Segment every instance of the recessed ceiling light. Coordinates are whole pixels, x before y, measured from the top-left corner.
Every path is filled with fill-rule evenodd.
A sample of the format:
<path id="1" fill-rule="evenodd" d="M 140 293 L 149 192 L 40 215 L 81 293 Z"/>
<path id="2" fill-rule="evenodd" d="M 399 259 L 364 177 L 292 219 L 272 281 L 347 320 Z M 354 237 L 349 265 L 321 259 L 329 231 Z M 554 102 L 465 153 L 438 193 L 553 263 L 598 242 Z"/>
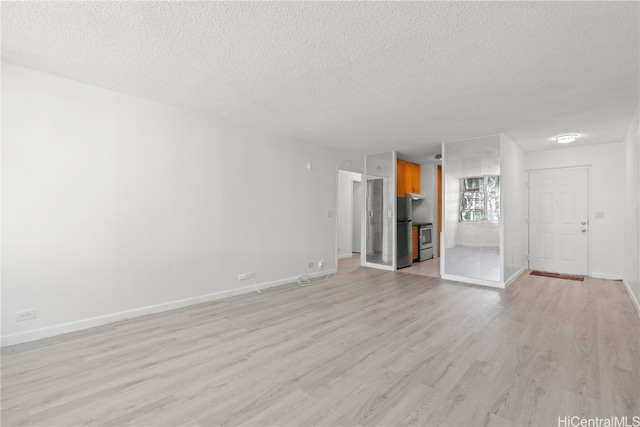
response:
<path id="1" fill-rule="evenodd" d="M 575 134 L 564 134 L 555 137 L 556 142 L 563 144 L 568 143 L 574 142 L 577 138 L 578 136 Z"/>

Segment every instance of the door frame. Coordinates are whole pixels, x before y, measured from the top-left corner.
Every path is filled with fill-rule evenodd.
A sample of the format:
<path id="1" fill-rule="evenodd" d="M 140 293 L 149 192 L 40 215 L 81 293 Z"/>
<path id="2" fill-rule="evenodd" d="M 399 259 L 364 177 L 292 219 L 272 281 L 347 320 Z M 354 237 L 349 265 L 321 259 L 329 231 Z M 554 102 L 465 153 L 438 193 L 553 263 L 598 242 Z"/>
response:
<path id="1" fill-rule="evenodd" d="M 530 269 L 531 247 L 532 243 L 530 218 L 531 214 L 531 190 L 530 179 L 532 173 L 550 171 L 556 171 L 582 169 L 586 171 L 587 177 L 587 187 L 586 191 L 587 195 L 587 212 L 586 212 L 588 224 L 589 225 L 587 235 L 587 261 L 587 276 L 591 277 L 591 241 L 590 237 L 591 225 L 591 210 L 590 183 L 590 165 L 578 165 L 576 166 L 532 169 L 526 170 L 527 174 L 527 190 L 528 194 L 527 201 L 528 205 L 527 214 L 527 233 L 528 237 L 527 260 L 527 269 Z"/>
<path id="2" fill-rule="evenodd" d="M 352 244 L 352 254 L 355 253 L 361 254 L 361 249 L 360 245 L 361 241 L 362 225 L 362 197 L 356 197 L 356 193 L 355 188 L 357 183 L 360 187 L 360 194 L 362 191 L 362 174 L 360 174 L 360 181 L 352 180 L 351 190 L 352 200 L 351 208 L 352 224 L 351 236 Z M 355 203 L 357 198 L 360 208 L 358 211 L 355 211 Z M 358 252 L 353 251 L 355 248 L 353 243 L 357 240 L 358 244 Z M 356 229 L 358 234 L 358 239 L 355 239 L 355 233 Z M 356 222 L 356 217 L 358 217 L 357 225 Z"/>
<path id="3" fill-rule="evenodd" d="M 437 250 L 436 257 L 440 257 L 440 250 L 441 246 L 440 244 L 442 225 L 442 165 L 437 165 L 436 173 L 437 177 L 436 176 L 437 187 L 436 191 L 437 197 L 436 207 L 437 217 L 436 231 L 437 241 Z"/>
<path id="4" fill-rule="evenodd" d="M 356 174 L 360 175 L 360 181 L 352 180 L 350 185 L 351 193 L 351 202 L 349 207 L 351 226 L 351 240 L 353 240 L 353 183 L 358 182 L 362 183 L 362 178 L 364 174 L 361 172 L 356 172 L 352 170 L 344 169 L 337 167 L 335 169 L 335 210 L 334 215 L 335 219 L 334 224 L 335 243 L 334 248 L 334 258 L 337 271 L 339 268 L 339 260 L 353 255 L 353 249 L 349 256 L 340 256 L 338 251 L 339 227 L 338 223 L 341 213 L 339 207 L 340 171 Z M 362 234 L 363 225 L 362 220 L 364 213 L 361 213 L 361 227 L 360 233 Z"/>

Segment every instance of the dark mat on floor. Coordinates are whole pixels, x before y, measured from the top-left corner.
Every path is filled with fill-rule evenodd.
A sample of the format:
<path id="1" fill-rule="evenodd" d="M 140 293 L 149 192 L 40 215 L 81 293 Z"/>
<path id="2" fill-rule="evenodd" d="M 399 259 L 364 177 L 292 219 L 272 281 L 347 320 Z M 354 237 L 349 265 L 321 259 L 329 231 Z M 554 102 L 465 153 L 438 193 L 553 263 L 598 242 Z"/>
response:
<path id="1" fill-rule="evenodd" d="M 533 270 L 530 274 L 532 275 L 548 277 L 563 279 L 578 281 L 584 281 L 584 276 L 578 275 L 563 274 L 555 273 L 544 272 L 542 271 Z"/>

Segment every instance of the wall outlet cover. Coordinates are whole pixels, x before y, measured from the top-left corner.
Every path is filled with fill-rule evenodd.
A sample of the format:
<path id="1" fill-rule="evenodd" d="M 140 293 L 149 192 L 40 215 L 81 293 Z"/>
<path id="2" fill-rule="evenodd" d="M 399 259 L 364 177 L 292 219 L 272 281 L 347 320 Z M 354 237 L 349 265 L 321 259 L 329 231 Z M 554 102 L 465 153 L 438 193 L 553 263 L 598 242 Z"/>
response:
<path id="1" fill-rule="evenodd" d="M 16 315 L 16 321 L 23 321 L 32 319 L 36 318 L 36 310 L 34 309 L 29 309 L 31 310 L 26 310 L 21 312 L 17 312 Z"/>

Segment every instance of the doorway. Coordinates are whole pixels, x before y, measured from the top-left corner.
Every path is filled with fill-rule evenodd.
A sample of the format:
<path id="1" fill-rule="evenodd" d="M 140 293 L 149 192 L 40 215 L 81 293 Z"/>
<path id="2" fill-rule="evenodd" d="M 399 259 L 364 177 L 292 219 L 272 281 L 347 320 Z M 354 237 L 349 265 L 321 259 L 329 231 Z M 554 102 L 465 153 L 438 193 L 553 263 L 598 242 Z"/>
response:
<path id="1" fill-rule="evenodd" d="M 529 269 L 564 274 L 588 275 L 588 170 L 584 168 L 572 168 L 529 172 L 529 179 L 529 252 L 530 256 Z"/>
<path id="2" fill-rule="evenodd" d="M 337 211 L 336 216 L 337 220 L 336 229 L 336 254 L 338 268 L 344 265 L 349 265 L 349 262 L 338 262 L 344 259 L 350 259 L 355 254 L 360 253 L 362 218 L 363 214 L 362 209 L 362 174 L 338 169 L 337 174 Z M 354 259 L 353 264 L 360 265 L 359 256 Z"/>

